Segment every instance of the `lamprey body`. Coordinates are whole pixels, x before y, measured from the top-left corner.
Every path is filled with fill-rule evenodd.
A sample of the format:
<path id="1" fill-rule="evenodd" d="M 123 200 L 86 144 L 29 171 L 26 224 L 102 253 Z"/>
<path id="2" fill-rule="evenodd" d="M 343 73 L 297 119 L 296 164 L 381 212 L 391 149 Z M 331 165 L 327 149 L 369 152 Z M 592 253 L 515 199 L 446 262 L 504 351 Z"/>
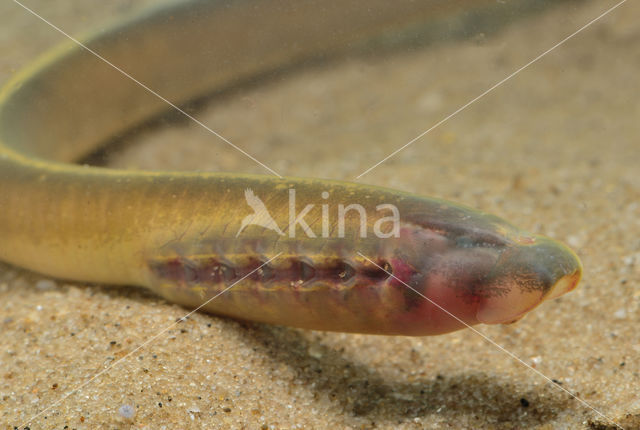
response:
<path id="1" fill-rule="evenodd" d="M 370 2 L 366 14 L 351 0 L 333 6 L 315 2 L 179 2 L 166 5 L 89 40 L 87 46 L 137 79 L 137 84 L 73 43 L 65 45 L 17 76 L 0 94 L 0 259 L 51 276 L 78 281 L 145 286 L 169 300 L 193 308 L 216 296 L 202 308 L 212 313 L 249 320 L 314 329 L 381 334 L 432 335 L 463 328 L 467 324 L 513 322 L 545 300 L 575 289 L 581 275 L 581 264 L 573 252 L 558 242 L 519 230 L 502 219 L 453 203 L 372 186 L 325 180 L 217 173 L 139 172 L 66 164 L 84 157 L 106 140 L 166 110 L 166 103 L 147 90 L 152 89 L 178 105 L 307 60 L 341 54 L 345 46 L 369 47 L 367 40 L 384 38 L 382 32 L 431 20 L 432 2 Z"/>

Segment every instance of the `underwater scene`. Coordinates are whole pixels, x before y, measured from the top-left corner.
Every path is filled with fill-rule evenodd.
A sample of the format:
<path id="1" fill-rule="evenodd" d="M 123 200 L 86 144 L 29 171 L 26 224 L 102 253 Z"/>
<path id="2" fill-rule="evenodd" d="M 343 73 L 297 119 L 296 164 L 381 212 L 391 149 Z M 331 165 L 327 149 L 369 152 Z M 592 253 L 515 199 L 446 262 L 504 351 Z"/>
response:
<path id="1" fill-rule="evenodd" d="M 0 4 L 0 420 L 1 429 L 582 429 L 589 430 L 640 429 L 640 120 L 640 3 L 629 0 L 427 0 L 423 1 L 199 0 L 140 1 L 14 0 Z"/>

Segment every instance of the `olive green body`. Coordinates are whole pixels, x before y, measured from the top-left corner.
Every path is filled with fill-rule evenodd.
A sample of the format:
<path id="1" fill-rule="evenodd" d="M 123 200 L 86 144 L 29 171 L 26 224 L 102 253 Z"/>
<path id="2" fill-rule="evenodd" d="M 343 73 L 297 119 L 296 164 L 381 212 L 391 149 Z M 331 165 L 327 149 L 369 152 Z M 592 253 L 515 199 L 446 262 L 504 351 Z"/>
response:
<path id="1" fill-rule="evenodd" d="M 167 110 L 167 101 L 176 106 L 310 59 L 340 55 L 349 46 L 368 47 L 369 40 L 385 36 L 383 30 L 414 27 L 441 12 L 443 2 L 371 2 L 369 13 L 362 13 L 356 1 L 319 5 L 312 2 L 228 2 L 171 3 L 87 41 L 91 53 L 69 42 L 17 76 L 0 94 L 0 259 L 57 278 L 124 285 L 143 285 L 176 302 L 196 308 L 210 298 L 205 310 L 238 318 L 317 329 L 388 334 L 438 334 L 481 322 L 510 322 L 548 298 L 573 289 L 580 278 L 581 266 L 574 253 L 559 243 L 525 234 L 499 218 L 453 203 L 365 185 L 324 180 L 236 174 L 135 172 L 66 164 L 87 155 L 106 140 Z M 251 223 L 248 190 L 266 207 L 278 230 Z M 294 220 L 307 205 L 313 206 L 302 219 L 310 228 Z M 391 205 L 400 214 L 396 224 L 388 220 Z M 367 217 L 357 210 L 339 211 L 357 203 Z"/>

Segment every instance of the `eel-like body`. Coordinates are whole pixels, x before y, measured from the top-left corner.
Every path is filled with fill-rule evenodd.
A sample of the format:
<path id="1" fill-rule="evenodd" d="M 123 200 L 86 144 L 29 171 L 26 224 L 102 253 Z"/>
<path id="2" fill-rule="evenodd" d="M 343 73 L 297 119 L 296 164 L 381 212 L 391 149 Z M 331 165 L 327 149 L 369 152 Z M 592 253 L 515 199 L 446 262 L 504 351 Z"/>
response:
<path id="1" fill-rule="evenodd" d="M 167 299 L 193 308 L 231 287 L 202 308 L 207 311 L 236 318 L 322 330 L 384 334 L 425 335 L 444 333 L 478 323 L 505 323 L 515 321 L 543 301 L 574 289 L 582 275 L 580 261 L 569 248 L 548 238 L 526 233 L 497 217 L 450 202 L 367 185 L 326 180 L 220 173 L 127 171 L 69 164 L 93 151 L 100 143 L 166 110 L 166 103 L 70 41 L 18 75 L 0 94 L 0 259 L 57 278 L 110 284 L 146 286 Z M 427 21 L 437 2 L 371 1 L 365 14 L 356 0 L 336 2 L 238 0 L 227 2 L 173 2 L 89 39 L 87 46 L 178 106 L 201 96 L 310 59 L 340 54 L 345 47 L 360 44 L 384 30 Z"/>

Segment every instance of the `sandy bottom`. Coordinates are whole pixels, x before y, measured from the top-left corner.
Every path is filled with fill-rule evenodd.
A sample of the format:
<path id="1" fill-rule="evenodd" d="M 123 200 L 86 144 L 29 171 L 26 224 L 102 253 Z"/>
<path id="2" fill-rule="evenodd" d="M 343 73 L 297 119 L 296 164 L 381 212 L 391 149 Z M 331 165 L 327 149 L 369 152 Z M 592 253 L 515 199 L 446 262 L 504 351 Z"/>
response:
<path id="1" fill-rule="evenodd" d="M 199 313 L 172 327 L 143 348 L 135 350 L 187 312 L 141 289 L 92 286 L 59 282 L 0 263 L 0 428 L 10 429 L 54 404 L 31 423 L 30 429 L 149 428 L 378 428 L 615 429 L 603 414 L 627 429 L 640 429 L 640 141 L 640 48 L 640 2 L 629 2 L 365 176 L 361 181 L 459 201 L 501 216 L 526 229 L 561 239 L 576 249 L 585 267 L 584 281 L 575 292 L 545 304 L 515 325 L 478 327 L 486 335 L 555 382 L 548 381 L 469 330 L 427 338 L 388 337 L 316 332 L 238 322 Z M 281 174 L 351 179 L 613 5 L 613 1 L 567 2 L 518 20 L 492 34 L 478 34 L 471 39 L 409 50 L 384 58 L 353 59 L 292 74 L 212 102 L 197 117 Z M 166 123 L 135 137 L 136 144 L 112 156 L 110 164 L 135 168 L 230 170 L 263 173 L 263 169 L 196 126 L 184 123 Z M 0 32 L 0 80 L 4 80 L 41 50 L 60 41 L 60 36 L 9 1 L 0 6 L 4 30 Z M 96 10 L 93 2 L 47 2 L 43 0 L 26 3 L 70 32 L 94 28 L 107 16 L 124 14 L 143 5 L 122 0 Z M 88 383 L 89 377 L 117 362 L 116 366 Z M 577 401 L 559 387 L 577 394 Z"/>

